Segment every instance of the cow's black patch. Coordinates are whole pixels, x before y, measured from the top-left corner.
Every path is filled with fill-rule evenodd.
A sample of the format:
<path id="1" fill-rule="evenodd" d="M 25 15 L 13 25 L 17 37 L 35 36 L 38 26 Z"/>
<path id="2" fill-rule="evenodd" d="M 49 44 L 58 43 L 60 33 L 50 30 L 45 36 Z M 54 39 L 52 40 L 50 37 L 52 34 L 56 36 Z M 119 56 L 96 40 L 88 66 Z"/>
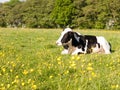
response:
<path id="1" fill-rule="evenodd" d="M 70 47 L 67 45 L 63 45 L 64 48 L 67 49 Z"/>

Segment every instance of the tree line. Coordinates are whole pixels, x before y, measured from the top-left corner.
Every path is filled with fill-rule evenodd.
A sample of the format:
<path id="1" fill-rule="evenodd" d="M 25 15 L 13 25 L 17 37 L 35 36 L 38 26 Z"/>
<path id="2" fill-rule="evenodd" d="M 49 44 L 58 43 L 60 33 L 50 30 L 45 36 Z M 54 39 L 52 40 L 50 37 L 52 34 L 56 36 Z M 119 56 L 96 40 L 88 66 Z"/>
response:
<path id="1" fill-rule="evenodd" d="M 0 3 L 0 26 L 3 27 L 20 27 L 39 28 L 62 28 L 66 26 L 73 27 L 73 28 L 77 28 L 102 29 L 106 29 L 104 28 L 111 29 L 120 29 L 120 0 L 27 0 L 23 1 L 17 0 L 11 0 L 8 2 L 4 3 Z"/>

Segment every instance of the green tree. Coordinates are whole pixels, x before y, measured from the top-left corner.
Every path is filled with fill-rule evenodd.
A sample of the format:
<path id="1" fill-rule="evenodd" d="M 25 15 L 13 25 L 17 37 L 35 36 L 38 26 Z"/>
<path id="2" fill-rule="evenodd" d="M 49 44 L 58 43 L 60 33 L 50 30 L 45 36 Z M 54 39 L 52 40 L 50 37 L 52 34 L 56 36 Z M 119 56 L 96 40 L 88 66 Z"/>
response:
<path id="1" fill-rule="evenodd" d="M 86 21 L 85 20 L 82 8 L 86 6 L 85 0 L 74 0 L 73 5 L 74 3 L 74 12 L 72 24 L 73 27 L 80 27 L 78 28 L 86 27 L 84 25 L 86 24 L 82 24 Z"/>
<path id="2" fill-rule="evenodd" d="M 54 27 L 51 25 L 51 22 L 49 18 L 51 12 L 53 8 L 54 2 L 54 0 L 36 0 L 30 1 L 32 0 L 27 0 L 24 5 L 23 10 L 24 14 L 23 17 L 24 15 L 23 20 L 24 21 L 27 27 L 34 27 L 32 28 L 41 27 L 41 28 L 44 27 L 48 27 L 46 28 L 50 27 Z"/>
<path id="3" fill-rule="evenodd" d="M 0 26 L 5 27 L 9 26 L 16 27 L 20 27 L 24 26 L 32 28 L 42 28 L 63 27 L 68 25 L 72 27 L 87 28 L 93 28 L 102 29 L 106 28 L 107 25 L 108 29 L 115 29 L 113 28 L 119 29 L 120 27 L 120 5 L 119 0 L 27 0 L 24 2 L 19 1 L 21 0 L 9 0 L 11 1 L 1 4 L 0 5 Z"/>
<path id="4" fill-rule="evenodd" d="M 12 7 L 17 6 L 15 5 L 20 3 L 20 1 L 18 0 L 11 0 L 7 3 Z"/>
<path id="5" fill-rule="evenodd" d="M 11 8 L 6 2 L 4 5 L 3 3 L 0 7 L 0 26 L 2 27 L 6 27 L 7 25 L 7 17 L 9 14 Z"/>
<path id="6" fill-rule="evenodd" d="M 71 25 L 72 23 L 72 17 L 74 13 L 73 12 L 74 8 L 73 4 L 73 0 L 56 0 L 55 3 L 54 9 L 53 10 L 51 14 L 51 18 L 56 25 L 56 27 L 62 27 L 67 25 Z"/>

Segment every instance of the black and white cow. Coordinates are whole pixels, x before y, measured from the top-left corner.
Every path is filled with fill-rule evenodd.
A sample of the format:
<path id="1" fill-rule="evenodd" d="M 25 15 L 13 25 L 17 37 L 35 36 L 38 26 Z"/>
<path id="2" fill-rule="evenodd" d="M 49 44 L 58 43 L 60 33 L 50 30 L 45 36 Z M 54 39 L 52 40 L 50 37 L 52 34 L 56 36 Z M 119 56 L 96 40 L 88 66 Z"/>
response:
<path id="1" fill-rule="evenodd" d="M 72 30 L 68 30 L 63 31 L 60 37 L 57 41 L 57 43 L 56 41 L 57 45 L 64 45 L 64 44 L 70 42 L 68 41 L 72 40 L 71 45 L 76 48 L 72 53 L 72 55 L 74 55 L 82 53 L 86 54 L 87 53 L 101 53 L 110 54 L 111 52 L 110 53 L 111 47 L 109 43 L 108 43 L 106 39 L 102 36 L 98 36 L 86 35 L 82 35 L 72 31 Z M 69 46 L 68 45 L 63 52 L 62 50 L 62 54 L 68 54 L 69 51 L 68 50 Z M 63 46 L 65 47 L 67 46 L 65 46 Z"/>
<path id="2" fill-rule="evenodd" d="M 61 34 L 59 38 L 56 42 L 57 45 L 59 46 L 63 45 L 63 46 L 64 48 L 64 50 L 60 53 L 63 54 L 68 54 L 69 52 L 68 53 L 69 46 L 68 45 L 64 45 L 62 43 L 61 41 L 64 35 L 68 32 L 72 31 L 72 29 L 70 28 L 65 28 Z M 79 35 L 81 34 L 79 33 L 78 33 Z"/>

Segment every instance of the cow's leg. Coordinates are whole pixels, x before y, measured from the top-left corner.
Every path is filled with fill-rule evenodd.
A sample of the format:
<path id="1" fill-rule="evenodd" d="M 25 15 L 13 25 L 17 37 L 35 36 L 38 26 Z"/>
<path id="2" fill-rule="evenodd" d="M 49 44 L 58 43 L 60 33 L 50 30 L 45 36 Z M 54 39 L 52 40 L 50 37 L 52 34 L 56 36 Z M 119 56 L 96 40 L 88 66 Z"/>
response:
<path id="1" fill-rule="evenodd" d="M 100 44 L 95 44 L 95 47 L 92 48 L 92 53 L 99 53 L 101 48 L 99 45 Z"/>
<path id="2" fill-rule="evenodd" d="M 88 53 L 87 52 L 88 44 L 88 40 L 86 40 L 86 44 L 84 50 L 85 48 L 84 54 Z"/>
<path id="3" fill-rule="evenodd" d="M 68 54 L 68 49 L 64 49 L 61 53 L 62 54 Z"/>
<path id="4" fill-rule="evenodd" d="M 77 47 L 76 50 L 75 49 L 73 53 L 72 51 L 72 55 L 78 55 L 80 53 L 86 54 L 84 53 L 86 52 L 81 49 L 83 48 L 78 49 Z"/>

